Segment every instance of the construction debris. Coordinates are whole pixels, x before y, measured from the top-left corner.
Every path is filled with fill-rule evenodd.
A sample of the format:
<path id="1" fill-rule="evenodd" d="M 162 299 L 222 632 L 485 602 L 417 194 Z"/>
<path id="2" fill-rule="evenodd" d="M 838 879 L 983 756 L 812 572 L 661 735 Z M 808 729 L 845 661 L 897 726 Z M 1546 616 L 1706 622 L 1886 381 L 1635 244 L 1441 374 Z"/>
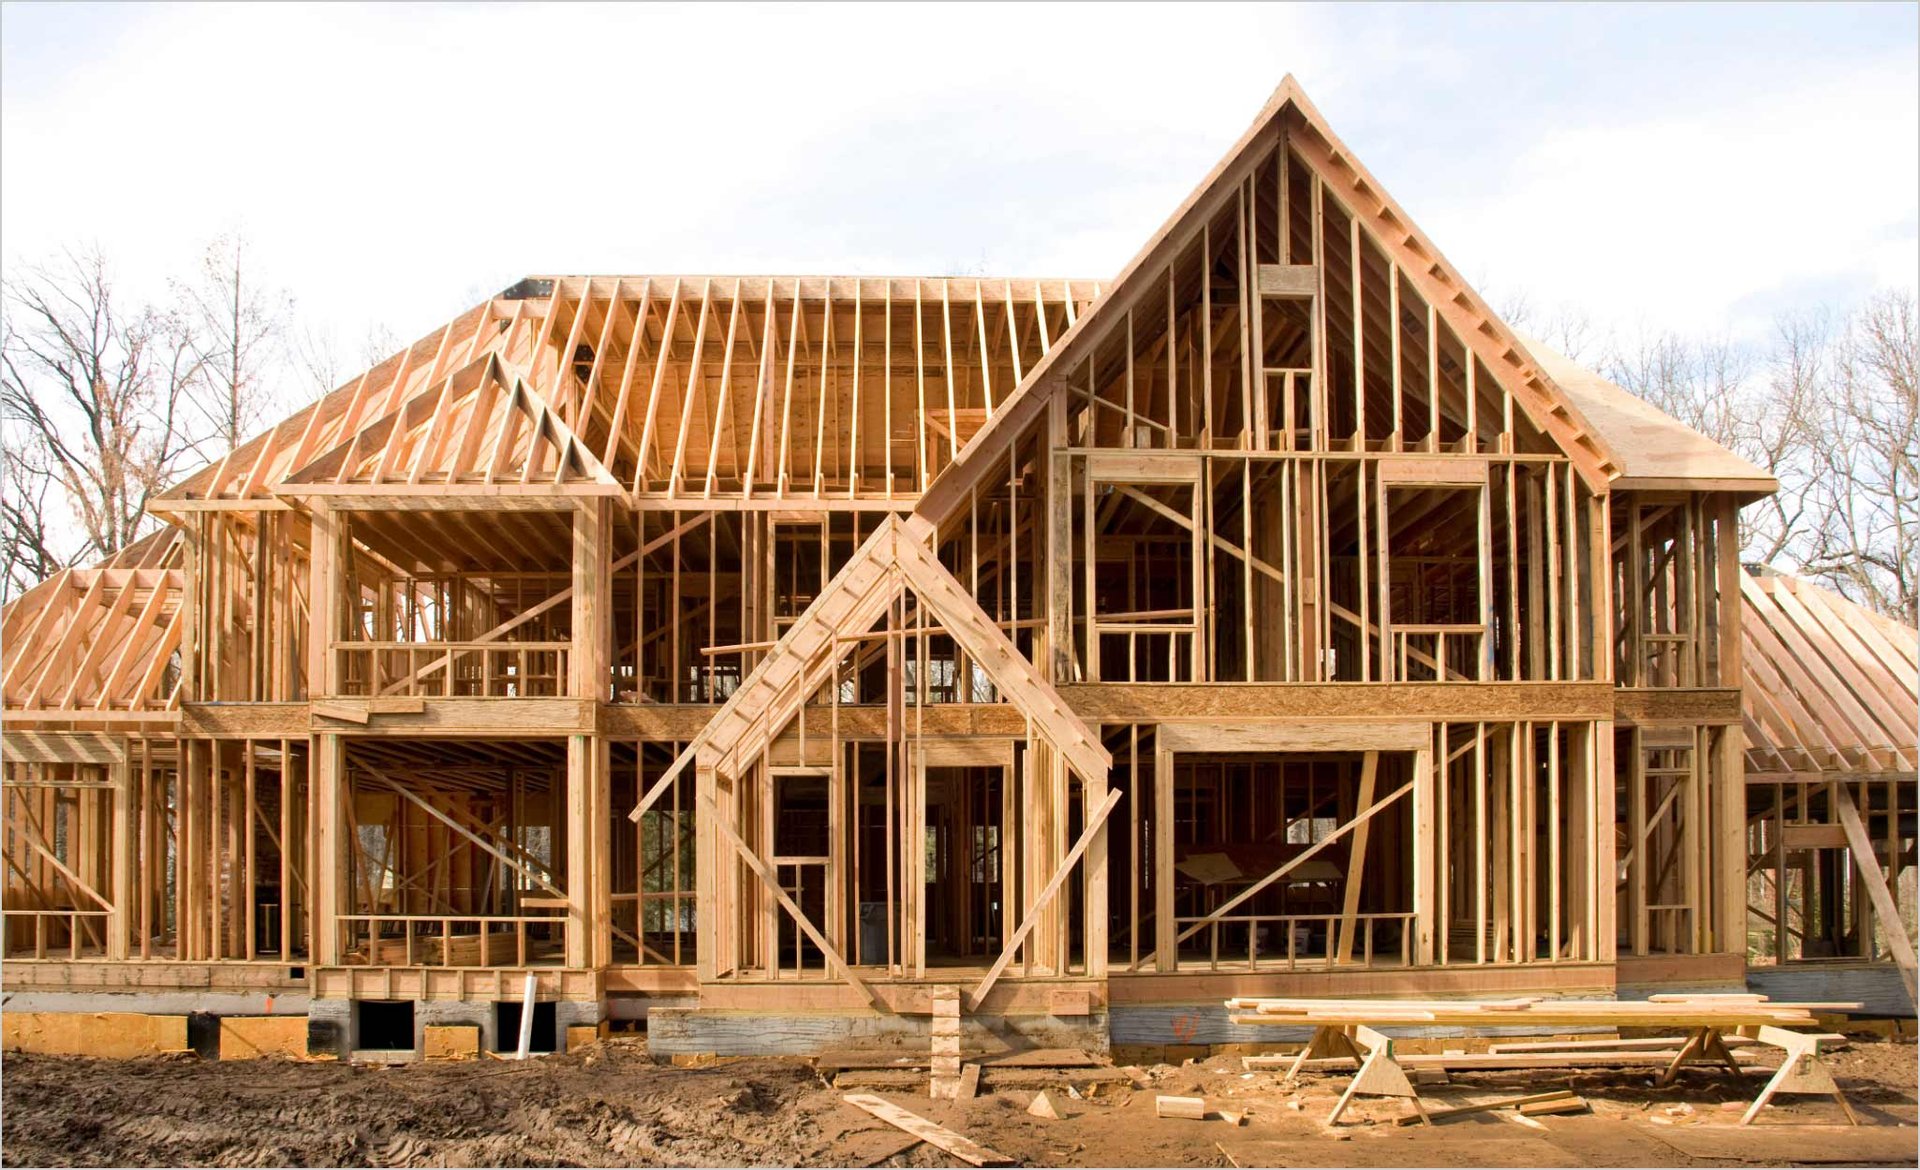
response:
<path id="1" fill-rule="evenodd" d="M 1567 1098 L 1527 1103 L 1519 1106 L 1518 1113 L 1530 1117 L 1545 1115 L 1585 1112 L 1590 1107 L 1584 1098 L 1569 1094 Z"/>
<path id="2" fill-rule="evenodd" d="M 1203 1120 L 1206 1115 L 1206 1106 L 1204 1098 L 1160 1095 L 1155 1098 L 1156 1115 L 1162 1118 L 1175 1118 L 1195 1120 Z"/>
<path id="3" fill-rule="evenodd" d="M 1015 1165 L 1014 1160 L 883 1099 L 872 1095 L 854 1094 L 846 1096 L 844 1100 L 890 1124 L 976 1167 Z"/>
<path id="4" fill-rule="evenodd" d="M 1562 1089 L 1527 1095 L 1516 1096 L 1457 1106 L 1429 1109 L 1426 1116 L 1432 1123 L 1472 1114 L 1514 1108 L 1525 1111 L 1526 1107 L 1580 1100 L 1571 1091 Z M 1394 1119 L 1398 1125 L 1410 1125 L 1420 1122 L 1420 1117 L 1409 1116 Z"/>

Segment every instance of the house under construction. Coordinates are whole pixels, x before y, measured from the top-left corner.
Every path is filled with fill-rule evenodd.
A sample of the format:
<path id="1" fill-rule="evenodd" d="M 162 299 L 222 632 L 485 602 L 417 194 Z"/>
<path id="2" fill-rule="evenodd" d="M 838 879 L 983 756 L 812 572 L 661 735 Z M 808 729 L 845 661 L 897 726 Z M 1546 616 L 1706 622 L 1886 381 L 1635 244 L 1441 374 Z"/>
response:
<path id="1" fill-rule="evenodd" d="M 1818 960 L 1912 972 L 1894 891 L 1914 864 L 1914 635 L 1742 572 L 1735 515 L 1776 486 L 1765 473 L 1503 325 L 1288 79 L 1242 138 L 1114 279 L 567 276 L 526 278 L 172 488 L 153 508 L 168 526 L 98 567 L 62 572 L 4 614 L 4 989 L 21 1007 L 306 1014 L 316 1047 L 408 1048 L 426 1022 L 477 1022 L 493 1044 L 533 975 L 543 1031 L 645 1016 L 658 1051 L 791 1051 L 911 1027 L 939 984 L 998 1029 L 1098 1046 L 1244 1039 L 1217 1007 L 1228 995 L 1617 995 L 1744 984 L 1751 931 L 1771 923 L 1781 964 Z"/>

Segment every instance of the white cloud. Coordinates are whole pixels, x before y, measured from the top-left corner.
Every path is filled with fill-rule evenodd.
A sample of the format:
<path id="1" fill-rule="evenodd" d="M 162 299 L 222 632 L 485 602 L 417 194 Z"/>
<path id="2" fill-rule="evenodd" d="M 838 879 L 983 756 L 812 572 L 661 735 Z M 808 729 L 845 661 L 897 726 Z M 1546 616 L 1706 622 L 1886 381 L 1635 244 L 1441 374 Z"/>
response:
<path id="1" fill-rule="evenodd" d="M 1455 263 L 1503 289 L 1524 289 L 1543 302 L 1582 305 L 1603 325 L 1630 327 L 1650 322 L 1664 328 L 1749 335 L 1764 330 L 1775 308 L 1806 295 L 1851 295 L 1876 286 L 1913 284 L 1920 261 L 1914 218 L 1920 202 L 1920 116 L 1911 69 L 1873 66 L 1823 76 L 1790 78 L 1736 92 L 1702 93 L 1696 106 L 1651 118 L 1620 121 L 1600 116 L 1551 131 L 1529 144 L 1509 144 L 1512 163 L 1483 172 L 1486 184 L 1456 191 L 1455 202 L 1414 212 Z"/>
<path id="2" fill-rule="evenodd" d="M 1508 64 L 1512 47 L 1441 36 L 1398 11 L 1281 7 L 475 7 L 9 8 L 0 102 L 0 244 L 8 261 L 97 238 L 136 286 L 157 291 L 217 232 L 244 226 L 269 274 L 297 293 L 303 315 L 352 345 L 377 322 L 411 338 L 526 272 L 987 271 L 1110 276 L 1237 136 L 1283 74 L 1292 71 L 1461 268 L 1545 298 L 1683 325 L 1725 323 L 1763 294 L 1812 280 L 1885 281 L 1914 266 L 1915 131 L 1912 70 L 1871 70 L 1810 80 L 1771 76 L 1672 116 L 1621 125 L 1601 114 L 1530 143 L 1486 134 L 1469 113 L 1484 102 L 1488 60 Z M 1372 150 L 1412 140 L 1474 165 L 1447 168 L 1439 191 Z"/>

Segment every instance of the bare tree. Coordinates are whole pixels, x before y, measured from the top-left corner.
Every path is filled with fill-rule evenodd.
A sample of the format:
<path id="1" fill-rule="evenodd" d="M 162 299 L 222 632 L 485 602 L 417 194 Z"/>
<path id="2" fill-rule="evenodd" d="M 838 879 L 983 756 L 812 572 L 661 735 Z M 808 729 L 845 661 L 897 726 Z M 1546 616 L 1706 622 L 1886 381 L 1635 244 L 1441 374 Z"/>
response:
<path id="1" fill-rule="evenodd" d="M 31 436 L 23 432 L 0 439 L 0 560 L 5 561 L 0 577 L 0 604 L 9 601 L 66 565 L 60 529 L 48 507 L 53 480 Z"/>
<path id="2" fill-rule="evenodd" d="M 1820 469 L 1810 492 L 1819 517 L 1807 552 L 1801 559 L 1802 572 L 1827 580 L 1846 596 L 1909 625 L 1920 624 L 1920 393 L 1916 387 L 1916 366 L 1920 364 L 1913 292 L 1884 293 L 1871 299 L 1850 318 L 1837 344 L 1832 383 L 1820 400 L 1817 449 Z"/>
<path id="3" fill-rule="evenodd" d="M 1590 363 L 1598 358 L 1603 339 L 1588 314 L 1576 306 L 1564 303 L 1549 308 L 1539 305 L 1523 290 L 1507 295 L 1497 310 L 1502 320 L 1513 328 L 1544 343 L 1571 360 Z"/>
<path id="4" fill-rule="evenodd" d="M 270 408 L 279 404 L 271 383 L 284 357 L 283 350 L 292 315 L 292 301 L 286 293 L 268 288 L 258 280 L 247 239 L 236 233 L 217 238 L 207 247 L 196 281 L 175 283 L 174 295 L 190 324 L 201 381 L 191 399 L 213 450 L 200 452 L 209 459 L 237 446 L 266 419 Z"/>
<path id="5" fill-rule="evenodd" d="M 152 523 L 145 510 L 149 500 L 172 479 L 190 443 L 181 426 L 185 398 L 199 373 L 199 361 L 182 322 L 150 309 L 126 310 L 118 299 L 108 264 L 97 249 L 66 252 L 53 262 L 21 268 L 4 290 L 5 329 L 0 338 L 0 418 L 8 443 L 6 577 L 15 582 L 41 577 L 57 566 L 112 553 L 132 542 Z M 63 499 L 76 531 L 62 535 L 50 498 Z"/>

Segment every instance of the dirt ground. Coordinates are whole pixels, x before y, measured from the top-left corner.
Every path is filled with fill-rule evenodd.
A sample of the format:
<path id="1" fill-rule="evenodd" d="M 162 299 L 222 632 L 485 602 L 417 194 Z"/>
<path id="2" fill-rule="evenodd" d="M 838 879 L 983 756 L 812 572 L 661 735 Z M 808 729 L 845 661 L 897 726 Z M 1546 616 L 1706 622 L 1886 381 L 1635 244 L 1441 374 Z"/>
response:
<path id="1" fill-rule="evenodd" d="M 616 1039 L 579 1053 L 530 1061 L 372 1066 L 278 1060 L 210 1063 L 188 1056 L 120 1062 L 14 1054 L 0 1062 L 0 1162 L 5 1165 L 418 1166 L 818 1165 L 957 1166 L 959 1162 L 853 1107 L 802 1059 L 750 1059 L 682 1069 L 653 1062 L 641 1042 Z M 1054 1089 L 1062 1120 L 1029 1116 L 1032 1090 L 1005 1090 L 962 1102 L 928 1100 L 923 1092 L 878 1090 L 880 1095 L 1027 1165 L 1196 1166 L 1632 1166 L 1916 1163 L 1916 1049 L 1912 1043 L 1856 1042 L 1830 1059 L 1865 1128 L 1845 1131 L 1836 1105 L 1826 1098 L 1785 1098 L 1745 1132 L 1725 1104 L 1749 1100 L 1759 1080 L 1691 1070 L 1668 1089 L 1653 1089 L 1649 1072 L 1466 1073 L 1420 1091 L 1430 1108 L 1568 1086 L 1588 1098 L 1592 1112 L 1517 1122 L 1510 1111 L 1455 1118 L 1430 1128 L 1390 1124 L 1405 1103 L 1363 1099 L 1334 1132 L 1322 1124 L 1346 1078 L 1311 1074 L 1289 1089 L 1275 1072 L 1245 1073 L 1234 1057 L 1137 1070 L 1133 1084 Z M 1157 1118 L 1156 1094 L 1204 1096 L 1211 1110 L 1250 1110 L 1249 1124 Z"/>

